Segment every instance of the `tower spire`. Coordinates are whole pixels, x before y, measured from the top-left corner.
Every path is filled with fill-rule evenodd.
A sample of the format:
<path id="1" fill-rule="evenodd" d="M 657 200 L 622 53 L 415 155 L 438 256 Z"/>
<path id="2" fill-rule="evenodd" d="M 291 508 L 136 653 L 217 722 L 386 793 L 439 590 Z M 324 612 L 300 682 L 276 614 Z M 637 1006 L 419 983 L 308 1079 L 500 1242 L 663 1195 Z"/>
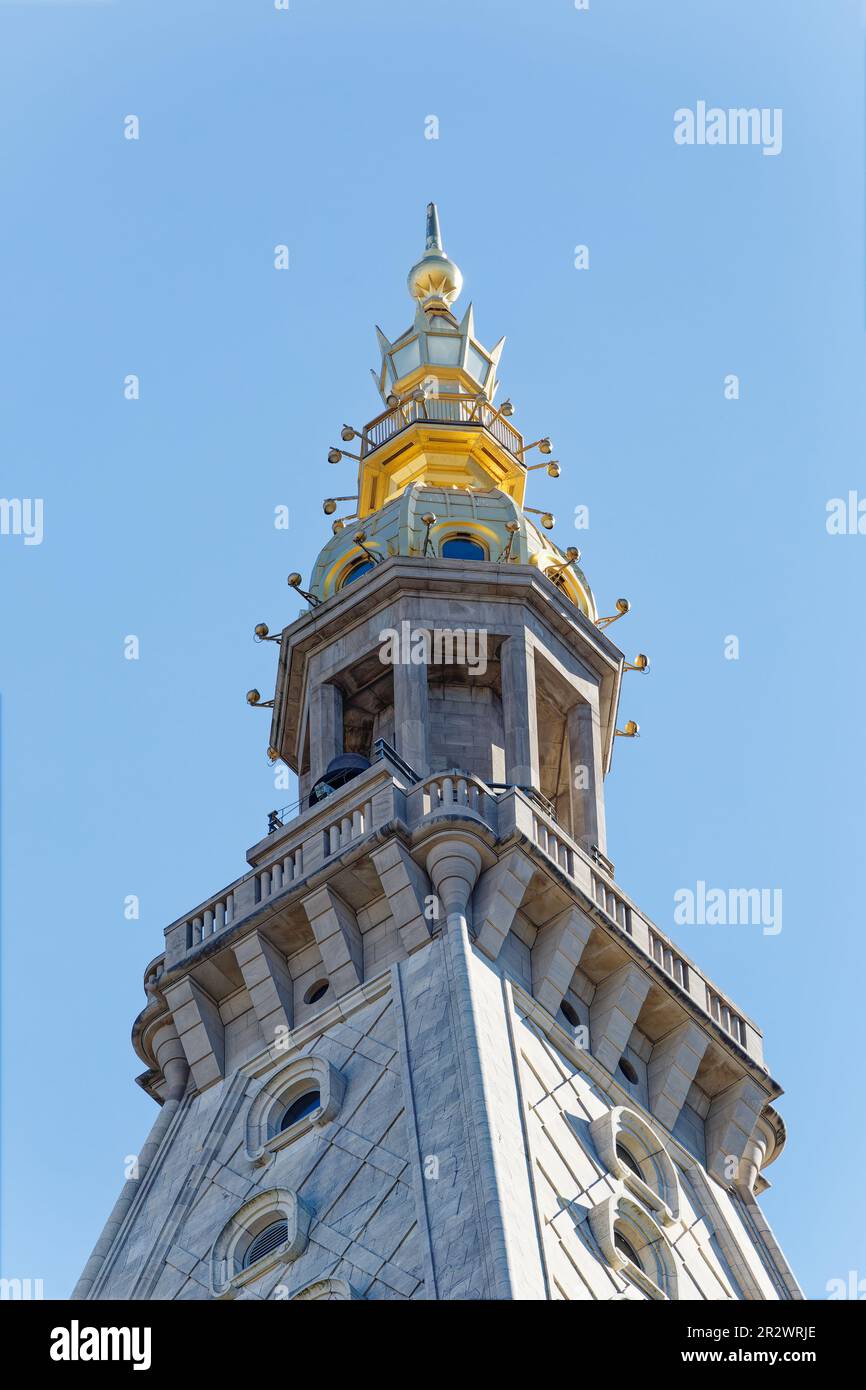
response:
<path id="1" fill-rule="evenodd" d="M 410 295 L 420 303 L 425 312 L 448 312 L 461 291 L 463 279 L 460 269 L 444 252 L 436 203 L 429 202 L 426 211 L 425 253 L 410 271 L 407 280 Z"/>
<path id="2" fill-rule="evenodd" d="M 443 248 L 437 206 L 433 201 L 427 204 L 426 217 L 426 238 L 425 247 L 426 251 L 434 250 L 442 252 Z"/>

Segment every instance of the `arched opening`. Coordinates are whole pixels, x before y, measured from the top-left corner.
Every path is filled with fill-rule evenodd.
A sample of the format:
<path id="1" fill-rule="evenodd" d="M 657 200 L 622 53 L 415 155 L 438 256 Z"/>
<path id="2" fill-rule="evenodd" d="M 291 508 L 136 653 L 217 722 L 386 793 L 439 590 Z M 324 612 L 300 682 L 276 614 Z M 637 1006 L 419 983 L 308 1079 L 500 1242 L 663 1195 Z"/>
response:
<path id="1" fill-rule="evenodd" d="M 441 542 L 440 554 L 441 558 L 452 558 L 468 560 L 484 560 L 488 559 L 486 550 L 481 543 L 469 535 L 461 534 L 450 536 Z"/>

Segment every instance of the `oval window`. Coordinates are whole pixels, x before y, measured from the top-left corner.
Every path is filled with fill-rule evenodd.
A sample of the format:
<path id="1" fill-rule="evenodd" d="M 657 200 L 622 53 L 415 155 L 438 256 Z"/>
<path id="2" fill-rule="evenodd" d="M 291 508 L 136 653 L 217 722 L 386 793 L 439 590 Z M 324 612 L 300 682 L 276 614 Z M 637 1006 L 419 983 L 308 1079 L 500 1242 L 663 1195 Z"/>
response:
<path id="1" fill-rule="evenodd" d="M 629 1083 L 633 1085 L 638 1084 L 639 1078 L 636 1070 L 632 1064 L 624 1055 L 620 1060 L 618 1065 L 620 1071 Z"/>

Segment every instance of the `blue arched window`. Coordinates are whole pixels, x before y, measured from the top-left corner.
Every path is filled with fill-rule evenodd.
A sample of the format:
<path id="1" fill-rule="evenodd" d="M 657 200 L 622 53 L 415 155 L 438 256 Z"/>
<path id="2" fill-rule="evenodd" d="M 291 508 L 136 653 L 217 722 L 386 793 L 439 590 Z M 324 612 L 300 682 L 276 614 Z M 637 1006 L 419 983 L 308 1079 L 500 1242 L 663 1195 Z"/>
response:
<path id="1" fill-rule="evenodd" d="M 345 587 L 374 568 L 374 562 L 369 559 L 360 560 L 350 567 L 344 576 L 340 588 Z"/>
<path id="2" fill-rule="evenodd" d="M 440 554 L 444 558 L 451 558 L 475 560 L 487 560 L 487 554 L 481 543 L 465 535 L 456 535 L 444 540 L 441 546 Z"/>
<path id="3" fill-rule="evenodd" d="M 303 1094 L 288 1106 L 280 1122 L 280 1132 L 284 1131 L 319 1108 L 321 1102 L 320 1091 L 312 1090 Z"/>

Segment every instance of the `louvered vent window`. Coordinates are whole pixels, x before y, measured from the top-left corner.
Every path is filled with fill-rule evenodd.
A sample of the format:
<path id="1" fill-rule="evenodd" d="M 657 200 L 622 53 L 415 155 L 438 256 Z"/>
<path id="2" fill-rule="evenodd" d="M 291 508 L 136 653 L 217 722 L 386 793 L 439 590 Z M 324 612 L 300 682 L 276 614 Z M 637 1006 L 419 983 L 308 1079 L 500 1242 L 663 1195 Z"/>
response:
<path id="1" fill-rule="evenodd" d="M 272 1223 L 257 1234 L 251 1242 L 247 1249 L 244 1257 L 243 1266 L 247 1268 L 285 1242 L 288 1237 L 288 1221 L 284 1218 Z"/>

